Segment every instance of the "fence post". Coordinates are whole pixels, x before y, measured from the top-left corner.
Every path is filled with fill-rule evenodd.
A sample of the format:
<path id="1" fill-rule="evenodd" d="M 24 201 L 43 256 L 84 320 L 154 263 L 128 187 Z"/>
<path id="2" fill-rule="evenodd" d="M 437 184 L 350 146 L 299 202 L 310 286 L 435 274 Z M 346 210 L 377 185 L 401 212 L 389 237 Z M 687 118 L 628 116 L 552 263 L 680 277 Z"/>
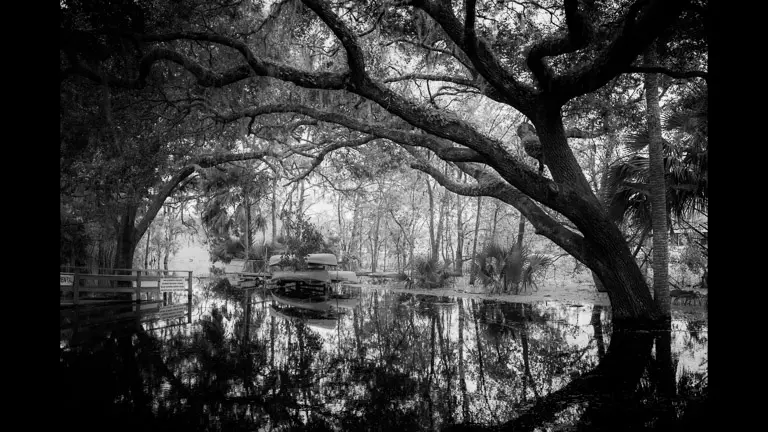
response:
<path id="1" fill-rule="evenodd" d="M 73 281 L 73 304 L 75 305 L 79 304 L 79 274 L 77 270 L 76 269 L 74 274 Z"/>
<path id="2" fill-rule="evenodd" d="M 136 291 L 136 298 L 137 302 L 141 302 L 141 273 L 140 271 L 136 271 L 137 276 L 136 277 L 136 284 L 137 282 Z"/>
<path id="3" fill-rule="evenodd" d="M 191 318 L 192 298 L 193 275 L 193 272 L 189 270 L 188 275 L 188 322 L 191 323 Z"/>

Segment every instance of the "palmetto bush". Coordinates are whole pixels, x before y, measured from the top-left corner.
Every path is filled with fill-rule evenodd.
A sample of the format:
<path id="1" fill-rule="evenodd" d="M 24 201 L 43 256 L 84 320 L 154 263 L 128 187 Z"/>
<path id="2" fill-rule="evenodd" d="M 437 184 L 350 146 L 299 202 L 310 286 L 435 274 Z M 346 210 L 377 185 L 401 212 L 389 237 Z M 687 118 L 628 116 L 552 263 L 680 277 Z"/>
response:
<path id="1" fill-rule="evenodd" d="M 521 292 L 538 290 L 538 284 L 548 268 L 554 263 L 549 256 L 529 252 L 526 248 L 522 248 L 515 244 L 508 248 L 495 243 L 490 243 L 475 257 L 473 269 L 476 279 L 491 293 L 510 293 L 517 294 Z"/>
<path id="2" fill-rule="evenodd" d="M 448 269 L 443 263 L 438 261 L 437 258 L 417 257 L 414 260 L 414 272 L 412 278 L 413 286 L 419 288 L 441 288 L 445 286 L 449 278 Z"/>

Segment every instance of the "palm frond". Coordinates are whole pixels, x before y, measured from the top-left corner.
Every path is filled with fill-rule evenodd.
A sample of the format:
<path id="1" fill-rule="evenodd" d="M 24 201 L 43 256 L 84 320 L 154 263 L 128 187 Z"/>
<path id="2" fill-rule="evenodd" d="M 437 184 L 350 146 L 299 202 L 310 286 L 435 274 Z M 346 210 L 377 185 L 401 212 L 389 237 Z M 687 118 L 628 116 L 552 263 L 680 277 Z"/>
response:
<path id="1" fill-rule="evenodd" d="M 537 283 L 545 274 L 547 270 L 553 263 L 553 259 L 547 255 L 536 253 L 529 255 L 527 259 L 528 264 L 522 272 L 521 282 L 523 290 L 533 290 L 538 289 Z"/>

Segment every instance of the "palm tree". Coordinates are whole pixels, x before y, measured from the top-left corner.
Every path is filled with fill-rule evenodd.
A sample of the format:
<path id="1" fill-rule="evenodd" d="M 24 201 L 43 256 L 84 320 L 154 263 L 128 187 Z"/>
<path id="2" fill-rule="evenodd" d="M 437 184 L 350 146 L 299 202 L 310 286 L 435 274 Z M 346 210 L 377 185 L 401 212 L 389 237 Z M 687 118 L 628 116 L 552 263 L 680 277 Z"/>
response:
<path id="1" fill-rule="evenodd" d="M 202 186 L 203 192 L 211 197 L 204 204 L 202 211 L 202 220 L 212 234 L 216 237 L 214 249 L 215 255 L 225 259 L 230 259 L 235 256 L 241 256 L 247 259 L 253 248 L 253 234 L 256 229 L 264 232 L 266 220 L 261 213 L 253 215 L 253 208 L 259 197 L 266 195 L 267 180 L 254 170 L 236 167 L 225 170 L 214 169 L 207 171 L 206 180 Z"/>
<path id="2" fill-rule="evenodd" d="M 652 230 L 657 233 L 662 226 L 673 232 L 673 217 L 682 222 L 696 214 L 706 214 L 708 203 L 708 169 L 707 92 L 692 92 L 681 98 L 673 111 L 664 118 L 663 124 L 672 141 L 662 139 L 661 150 L 663 161 L 664 185 L 657 190 L 665 190 L 664 201 L 656 200 L 656 207 L 666 206 L 666 225 L 663 219 L 653 224 L 651 200 L 659 197 L 651 192 L 650 183 L 660 175 L 652 176 L 648 157 L 641 153 L 650 145 L 650 133 L 647 129 L 632 135 L 625 145 L 634 152 L 626 159 L 616 162 L 610 167 L 608 177 L 609 215 L 617 221 L 626 221 L 642 233 L 638 248 L 641 244 L 645 234 Z M 665 233 L 655 237 L 660 244 L 654 243 L 654 271 L 654 291 L 657 304 L 665 315 L 670 316 L 666 268 L 666 237 Z"/>
<path id="3" fill-rule="evenodd" d="M 682 98 L 675 111 L 664 117 L 664 129 L 672 133 L 673 141 L 663 140 L 668 226 L 672 229 L 672 218 L 681 220 L 700 212 L 707 212 L 708 202 L 707 93 L 703 92 Z M 648 158 L 643 153 L 649 142 L 647 131 L 641 131 L 630 136 L 624 144 L 632 153 L 627 157 L 612 164 L 608 176 L 609 214 L 617 221 L 626 221 L 639 227 L 651 227 L 651 218 L 649 196 L 649 169 Z"/>

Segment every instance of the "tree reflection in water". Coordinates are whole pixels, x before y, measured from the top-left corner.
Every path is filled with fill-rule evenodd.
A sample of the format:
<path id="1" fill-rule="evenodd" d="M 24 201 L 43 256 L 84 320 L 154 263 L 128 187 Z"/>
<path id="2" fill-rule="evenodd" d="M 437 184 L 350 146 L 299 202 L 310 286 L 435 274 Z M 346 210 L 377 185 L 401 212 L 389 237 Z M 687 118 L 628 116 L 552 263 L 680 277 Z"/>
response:
<path id="1" fill-rule="evenodd" d="M 200 301 L 201 318 L 185 326 L 156 329 L 152 323 L 126 322 L 60 350 L 61 398 L 78 428 L 182 430 L 437 430 L 445 429 L 508 430 L 638 430 L 678 428 L 705 418 L 707 398 L 707 322 L 673 320 L 674 331 L 651 333 L 611 327 L 609 310 L 596 306 L 575 307 L 558 303 L 524 304 L 420 295 L 380 290 L 363 292 L 360 304 L 337 317 L 335 325 L 318 327 L 304 321 L 267 313 L 271 303 L 258 293 L 218 293 Z"/>

